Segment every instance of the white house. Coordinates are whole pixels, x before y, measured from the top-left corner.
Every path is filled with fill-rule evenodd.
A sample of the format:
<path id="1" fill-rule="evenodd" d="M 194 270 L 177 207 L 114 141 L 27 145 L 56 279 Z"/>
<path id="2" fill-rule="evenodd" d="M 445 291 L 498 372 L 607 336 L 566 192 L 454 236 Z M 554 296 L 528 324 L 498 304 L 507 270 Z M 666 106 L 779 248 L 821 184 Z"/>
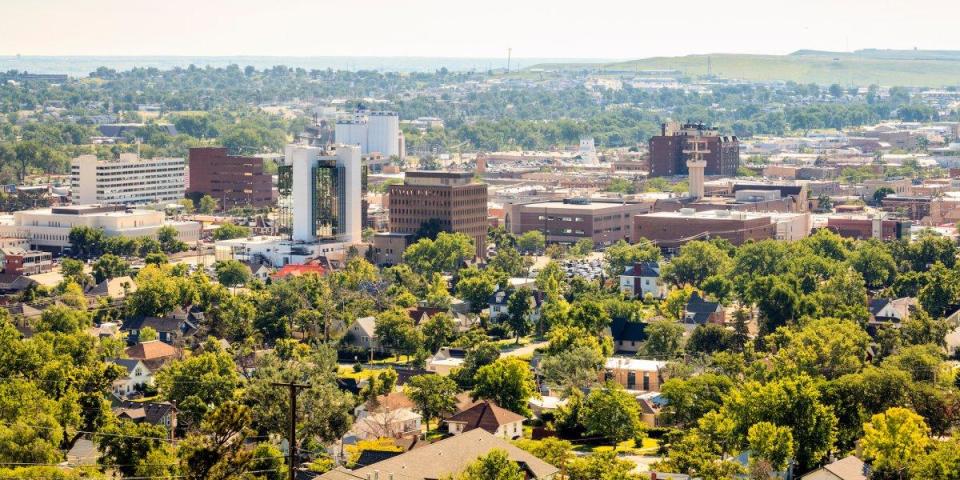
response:
<path id="1" fill-rule="evenodd" d="M 378 350 L 381 348 L 375 332 L 376 322 L 375 317 L 370 316 L 358 318 L 347 328 L 347 334 L 344 340 L 348 344 L 362 348 L 366 350 Z"/>
<path id="2" fill-rule="evenodd" d="M 453 370 L 462 366 L 466 357 L 466 350 L 457 348 L 445 347 L 441 347 L 435 355 L 428 359 L 426 366 L 427 370 L 442 376 L 447 376 L 451 374 Z"/>
<path id="3" fill-rule="evenodd" d="M 501 290 L 494 293 L 489 300 L 489 318 L 495 321 L 498 317 L 505 316 L 509 316 L 509 301 L 513 290 Z M 531 309 L 528 320 L 533 323 L 539 322 L 543 300 L 543 295 L 540 291 L 533 290 L 530 300 L 531 304 Z"/>
<path id="4" fill-rule="evenodd" d="M 138 388 L 147 385 L 153 385 L 154 381 L 153 371 L 149 370 L 141 359 L 112 359 L 111 362 L 125 368 L 127 372 L 113 382 L 113 393 L 122 398 L 134 393 Z"/>
<path id="5" fill-rule="evenodd" d="M 669 290 L 660 277 L 660 266 L 658 262 L 636 262 L 633 266 L 626 267 L 625 271 L 620 277 L 620 289 L 622 293 L 631 297 L 642 298 L 648 294 L 656 298 L 664 298 Z"/>

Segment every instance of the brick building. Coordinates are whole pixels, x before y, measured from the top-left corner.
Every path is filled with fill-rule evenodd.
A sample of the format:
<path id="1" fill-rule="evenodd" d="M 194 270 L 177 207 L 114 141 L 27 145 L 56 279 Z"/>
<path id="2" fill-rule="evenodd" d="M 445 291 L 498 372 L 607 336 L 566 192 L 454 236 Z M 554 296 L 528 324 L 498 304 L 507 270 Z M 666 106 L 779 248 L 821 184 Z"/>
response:
<path id="1" fill-rule="evenodd" d="M 897 240 L 910 238 L 911 221 L 894 220 L 859 216 L 840 217 L 832 216 L 827 218 L 827 228 L 843 237 L 860 240 L 873 238 L 885 241 Z"/>
<path id="2" fill-rule="evenodd" d="M 0 247 L 0 272 L 9 275 L 30 275 L 48 272 L 52 270 L 53 265 L 51 253 L 47 252 L 26 249 L 15 247 Z"/>
<path id="3" fill-rule="evenodd" d="M 437 222 L 440 229 L 444 231 L 464 233 L 474 240 L 477 256 L 485 257 L 488 219 L 487 212 L 487 184 L 472 183 L 473 173 L 420 171 L 406 172 L 404 184 L 388 186 L 389 224 L 391 233 L 415 234 L 426 224 L 431 221 Z"/>
<path id="4" fill-rule="evenodd" d="M 736 136 L 720 136 L 717 130 L 705 126 L 701 123 L 691 124 L 663 123 L 661 127 L 661 135 L 651 137 L 649 141 L 650 177 L 681 175 L 687 174 L 686 162 L 690 156 L 684 150 L 690 150 L 693 139 L 705 143 L 707 152 L 701 155 L 706 162 L 705 175 L 735 175 L 739 166 L 739 143 Z"/>
<path id="5" fill-rule="evenodd" d="M 942 219 L 941 206 L 943 200 L 939 198 L 920 196 L 888 195 L 882 199 L 882 209 L 888 212 L 900 214 L 913 221 L 926 221 L 932 223 L 939 223 Z"/>
<path id="6" fill-rule="evenodd" d="M 689 241 L 723 237 L 735 245 L 740 245 L 749 240 L 773 239 L 777 237 L 777 224 L 769 214 L 742 212 L 733 212 L 726 210 L 715 210 L 698 212 L 684 207 L 678 212 L 660 212 L 634 216 L 632 240 L 636 241 L 642 237 L 656 242 L 663 248 L 676 248 Z"/>
<path id="7" fill-rule="evenodd" d="M 509 205 L 505 213 L 504 224 L 506 229 L 517 236 L 532 230 L 543 232 L 548 243 L 572 244 L 582 239 L 591 239 L 596 246 L 610 245 L 620 240 L 630 241 L 633 215 L 651 212 L 652 204 L 647 202 L 639 203 L 611 202 L 583 199 L 566 199 L 562 201 L 552 201 Z"/>
<path id="8" fill-rule="evenodd" d="M 189 188 L 186 194 L 197 199 L 206 194 L 218 200 L 220 207 L 226 210 L 236 207 L 250 206 L 256 208 L 270 207 L 273 203 L 272 181 L 270 175 L 264 172 L 264 163 L 263 158 L 228 155 L 226 148 L 216 147 L 205 147 L 201 148 L 191 148 L 189 152 Z"/>

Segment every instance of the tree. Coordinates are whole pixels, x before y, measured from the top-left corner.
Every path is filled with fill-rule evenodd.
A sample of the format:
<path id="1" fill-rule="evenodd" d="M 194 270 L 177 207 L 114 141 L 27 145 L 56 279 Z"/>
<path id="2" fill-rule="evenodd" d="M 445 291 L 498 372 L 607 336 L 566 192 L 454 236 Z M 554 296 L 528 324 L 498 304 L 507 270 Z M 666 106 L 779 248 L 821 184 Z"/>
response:
<path id="1" fill-rule="evenodd" d="M 917 459 L 909 468 L 909 478 L 924 479 L 960 480 L 960 443 L 955 439 L 936 442 L 932 450 Z"/>
<path id="2" fill-rule="evenodd" d="M 497 284 L 493 276 L 486 271 L 482 271 L 473 266 L 469 268 L 460 270 L 459 275 L 459 280 L 456 285 L 456 291 L 461 299 L 470 303 L 471 311 L 478 313 L 487 307 L 489 299 L 497 289 Z"/>
<path id="3" fill-rule="evenodd" d="M 701 289 L 706 278 L 726 274 L 731 268 L 733 262 L 724 251 L 711 242 L 705 241 L 693 241 L 682 246 L 678 255 L 670 261 L 664 272 L 664 278 L 668 279 L 678 286 L 682 286 L 688 284 Z"/>
<path id="4" fill-rule="evenodd" d="M 588 238 L 582 238 L 575 243 L 569 250 L 570 254 L 574 256 L 581 257 L 586 256 L 593 252 L 594 246 L 592 239 Z"/>
<path id="5" fill-rule="evenodd" d="M 62 305 L 55 305 L 43 311 L 36 325 L 36 330 L 40 332 L 53 332 L 67 334 L 77 333 L 87 329 L 90 325 L 90 317 L 86 312 L 80 309 L 72 308 Z"/>
<path id="6" fill-rule="evenodd" d="M 499 449 L 494 449 L 470 463 L 465 470 L 454 477 L 455 480 L 522 480 L 526 477 L 518 464 L 511 459 L 506 451 Z"/>
<path id="7" fill-rule="evenodd" d="M 93 438 L 101 454 L 97 462 L 102 466 L 115 469 L 125 476 L 133 476 L 140 460 L 148 457 L 151 452 L 161 449 L 169 437 L 167 430 L 161 425 L 155 425 L 148 423 L 137 423 L 127 420 L 120 420 L 107 426 Z"/>
<path id="8" fill-rule="evenodd" d="M 556 437 L 547 437 L 541 440 L 535 440 L 521 439 L 514 441 L 515 445 L 549 464 L 559 468 L 562 472 L 566 471 L 567 464 L 572 458 L 572 451 L 573 447 L 570 441 L 560 439 Z"/>
<path id="9" fill-rule="evenodd" d="M 884 288 L 892 283 L 896 272 L 896 265 L 893 256 L 879 243 L 867 242 L 852 252 L 848 259 L 850 266 L 862 275 L 867 286 L 874 289 Z"/>
<path id="10" fill-rule="evenodd" d="M 647 338 L 643 345 L 643 351 L 646 355 L 664 359 L 674 358 L 682 352 L 684 329 L 682 325 L 670 320 L 656 320 L 647 324 L 645 331 Z"/>
<path id="11" fill-rule="evenodd" d="M 203 195 L 200 199 L 197 211 L 202 214 L 210 214 L 214 212 L 218 209 L 218 201 L 214 198 L 209 195 Z"/>
<path id="12" fill-rule="evenodd" d="M 141 329 L 138 338 L 139 343 L 146 342 L 158 340 L 159 336 L 158 332 L 152 327 L 146 326 Z"/>
<path id="13" fill-rule="evenodd" d="M 452 317 L 445 312 L 440 312 L 430 317 L 425 321 L 420 326 L 424 341 L 424 347 L 429 352 L 436 352 L 442 347 L 448 345 L 456 336 L 456 325 Z"/>
<path id="14" fill-rule="evenodd" d="M 535 306 L 535 300 L 532 293 L 529 288 L 522 287 L 513 291 L 508 300 L 508 323 L 518 343 L 520 338 L 529 334 L 531 329 L 530 316 Z"/>
<path id="15" fill-rule="evenodd" d="M 579 345 L 568 349 L 564 349 L 554 354 L 544 355 L 541 359 L 539 368 L 545 382 L 550 385 L 577 388 L 592 385 L 600 378 L 599 371 L 604 359 L 600 352 L 597 348 L 586 345 Z"/>
<path id="16" fill-rule="evenodd" d="M 478 369 L 474 378 L 475 385 L 472 394 L 472 398 L 491 400 L 501 407 L 523 415 L 529 415 L 528 399 L 536 395 L 536 386 L 528 365 L 520 359 L 512 357 L 504 357 Z"/>
<path id="17" fill-rule="evenodd" d="M 793 437 L 790 428 L 778 426 L 768 422 L 760 422 L 749 427 L 747 438 L 751 453 L 751 461 L 762 460 L 768 463 L 774 471 L 781 471 L 785 469 L 788 461 L 793 455 Z"/>
<path id="18" fill-rule="evenodd" d="M 127 296 L 127 306 L 132 315 L 147 316 L 161 316 L 167 314 L 176 306 L 179 295 L 178 282 L 164 270 L 154 265 L 148 265 L 138 272 L 136 279 L 137 290 L 131 294 Z"/>
<path id="19" fill-rule="evenodd" d="M 118 256 L 111 254 L 104 254 L 93 264 L 93 274 L 96 282 L 99 283 L 105 280 L 116 278 L 121 276 L 128 275 L 129 271 L 129 264 Z"/>
<path id="20" fill-rule="evenodd" d="M 643 428 L 640 418 L 638 403 L 635 398 L 624 391 L 618 384 L 608 383 L 605 387 L 593 390 L 586 398 L 579 412 L 580 423 L 584 426 L 589 435 L 600 436 L 605 438 L 612 442 L 617 443 L 636 437 Z"/>
<path id="21" fill-rule="evenodd" d="M 455 397 L 459 390 L 457 385 L 451 378 L 438 375 L 418 375 L 409 379 L 406 386 L 407 395 L 424 418 L 427 430 L 429 431 L 430 420 L 436 418 L 438 419 L 450 414 L 455 413 L 456 407 Z"/>
<path id="22" fill-rule="evenodd" d="M 422 335 L 415 327 L 412 319 L 406 311 L 401 309 L 392 309 L 377 315 L 375 325 L 375 332 L 380 344 L 404 354 L 409 354 L 417 350 L 421 345 L 423 341 Z"/>
<path id="23" fill-rule="evenodd" d="M 188 246 L 183 242 L 177 239 L 179 233 L 173 226 L 166 225 L 157 230 L 157 240 L 160 244 L 160 248 L 164 253 L 169 254 L 178 253 L 187 250 Z"/>
<path id="24" fill-rule="evenodd" d="M 238 238 L 248 237 L 251 231 L 249 227 L 241 226 L 230 222 L 226 222 L 219 225 L 217 229 L 213 233 L 213 239 L 218 241 L 221 240 L 226 240 Z"/>
<path id="25" fill-rule="evenodd" d="M 71 229 L 68 237 L 71 247 L 71 253 L 75 258 L 86 259 L 94 258 L 102 254 L 102 247 L 104 240 L 104 235 L 102 230 L 84 226 L 78 226 Z"/>
<path id="26" fill-rule="evenodd" d="M 243 472 L 251 470 L 251 463 L 254 459 L 254 449 L 245 449 L 245 440 L 251 436 L 250 426 L 252 415 L 248 407 L 232 402 L 228 402 L 215 409 L 200 425 L 199 430 L 191 434 L 180 443 L 178 453 L 184 477 L 189 480 L 224 480 L 240 478 Z M 261 457 L 260 461 L 266 460 Z"/>
<path id="27" fill-rule="evenodd" d="M 488 261 L 487 268 L 500 272 L 509 277 L 517 277 L 524 276 L 526 270 L 523 258 L 517 250 L 511 247 L 505 247 L 498 250 L 495 256 Z"/>
<path id="28" fill-rule="evenodd" d="M 867 333 L 857 324 L 851 321 L 828 318 L 822 318 L 811 321 L 799 329 L 780 328 L 777 333 L 783 338 L 777 341 L 781 346 L 775 357 L 775 365 L 779 372 L 802 372 L 814 376 L 822 376 L 828 379 L 836 378 L 846 374 L 858 372 L 862 369 L 871 339 Z"/>
<path id="29" fill-rule="evenodd" d="M 861 444 L 863 454 L 875 469 L 879 472 L 893 473 L 902 477 L 903 473 L 919 458 L 923 455 L 930 441 L 928 436 L 930 432 L 922 417 L 908 409 L 899 407 L 893 407 L 882 413 L 877 414 L 872 417 L 870 422 L 864 425 L 864 434 Z"/>
<path id="30" fill-rule="evenodd" d="M 572 480 L 639 480 L 644 477 L 631 472 L 637 467 L 634 462 L 618 457 L 617 451 L 609 450 L 571 459 L 567 466 L 567 479 Z"/>
<path id="31" fill-rule="evenodd" d="M 881 205 L 883 200 L 889 195 L 896 193 L 893 189 L 889 187 L 884 186 L 877 189 L 874 193 L 872 197 L 874 205 Z"/>
<path id="32" fill-rule="evenodd" d="M 191 356 L 185 359 L 172 362 L 159 371 L 156 377 L 156 382 L 161 395 L 168 401 L 176 402 L 187 424 L 202 419 L 210 408 L 214 408 L 233 398 L 234 393 L 240 382 L 239 374 L 231 356 L 213 338 L 204 343 L 203 353 Z"/>
<path id="33" fill-rule="evenodd" d="M 451 272 L 456 270 L 464 261 L 475 256 L 475 247 L 472 239 L 464 234 L 456 233 L 440 232 L 434 241 L 428 238 L 422 238 L 407 248 L 403 254 L 404 262 L 409 265 L 416 272 L 422 275 L 430 275 L 434 273 Z"/>
<path id="34" fill-rule="evenodd" d="M 746 383 L 729 393 L 720 412 L 735 422 L 734 433 L 745 443 L 749 427 L 760 422 L 768 422 L 776 425 L 790 428 L 796 448 L 795 455 L 798 471 L 808 471 L 824 457 L 834 443 L 837 420 L 830 407 L 821 402 L 821 396 L 813 379 L 806 375 L 781 378 L 764 384 L 752 381 Z"/>
<path id="35" fill-rule="evenodd" d="M 720 325 L 711 323 L 696 326 L 686 343 L 686 350 L 692 353 L 711 354 L 716 352 L 729 350 L 733 347 L 734 341 L 734 333 L 729 331 L 724 327 Z"/>
<path id="36" fill-rule="evenodd" d="M 449 309 L 451 305 L 452 300 L 447 287 L 447 282 L 441 274 L 435 272 L 432 276 L 432 280 L 428 286 L 425 301 L 428 306 L 432 308 Z"/>
<path id="37" fill-rule="evenodd" d="M 941 350 L 937 347 L 933 345 L 914 345 L 903 348 L 897 353 L 884 359 L 883 366 L 890 368 L 896 368 L 908 373 L 914 381 L 921 382 L 934 382 L 941 370 L 942 358 Z"/>
<path id="38" fill-rule="evenodd" d="M 549 261 L 537 274 L 535 282 L 538 290 L 543 293 L 546 298 L 552 301 L 558 299 L 564 294 L 566 283 L 566 275 L 556 261 Z"/>
<path id="39" fill-rule="evenodd" d="M 694 425 L 706 413 L 713 410 L 717 410 L 722 406 L 724 397 L 733 387 L 733 381 L 728 377 L 712 373 L 704 373 L 687 379 L 677 378 L 670 378 L 661 387 L 661 395 L 668 401 L 663 411 L 664 415 L 664 420 L 670 424 L 681 426 Z"/>
<path id="40" fill-rule="evenodd" d="M 531 230 L 521 235 L 517 238 L 517 248 L 522 252 L 526 254 L 533 254 L 544 250 L 546 243 L 544 234 L 537 230 Z"/>
<path id="41" fill-rule="evenodd" d="M 602 304 L 595 300 L 584 300 L 575 302 L 570 309 L 569 318 L 572 325 L 580 327 L 589 332 L 598 334 L 611 324 L 612 319 Z"/>
<path id="42" fill-rule="evenodd" d="M 686 285 L 681 288 L 674 289 L 668 293 L 659 306 L 660 312 L 667 318 L 674 320 L 682 320 L 685 308 L 695 290 L 692 286 Z"/>
<path id="43" fill-rule="evenodd" d="M 500 351 L 496 343 L 486 341 L 482 341 L 468 350 L 464 359 L 463 366 L 455 372 L 457 384 L 463 389 L 469 389 L 473 387 L 475 383 L 475 378 L 479 369 L 495 362 L 500 357 Z"/>
<path id="44" fill-rule="evenodd" d="M 230 260 L 219 261 L 213 266 L 216 273 L 218 282 L 227 287 L 234 287 L 247 284 L 252 278 L 252 273 L 249 267 L 245 264 L 237 260 L 230 259 Z"/>

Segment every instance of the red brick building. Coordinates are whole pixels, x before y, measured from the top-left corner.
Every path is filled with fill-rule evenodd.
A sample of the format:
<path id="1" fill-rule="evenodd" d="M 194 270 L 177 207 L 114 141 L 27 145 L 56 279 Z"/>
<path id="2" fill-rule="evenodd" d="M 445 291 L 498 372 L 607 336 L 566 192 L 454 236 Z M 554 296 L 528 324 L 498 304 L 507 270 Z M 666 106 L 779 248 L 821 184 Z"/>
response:
<path id="1" fill-rule="evenodd" d="M 843 237 L 860 240 L 873 238 L 885 241 L 904 239 L 910 239 L 911 222 L 907 221 L 862 217 L 828 217 L 827 222 L 827 228 Z"/>
<path id="2" fill-rule="evenodd" d="M 656 242 L 660 247 L 669 249 L 676 248 L 689 241 L 723 237 L 735 245 L 740 245 L 749 240 L 759 241 L 759 240 L 777 238 L 777 225 L 771 221 L 770 216 L 759 213 L 747 212 L 733 212 L 722 210 L 699 212 L 689 209 L 683 209 L 678 212 L 660 212 L 634 216 L 632 242 L 644 238 Z"/>
<path id="3" fill-rule="evenodd" d="M 220 207 L 226 210 L 237 207 L 249 206 L 256 208 L 270 207 L 273 203 L 272 182 L 270 174 L 265 174 L 263 158 L 228 155 L 226 148 L 214 147 L 203 148 L 191 148 L 189 152 L 189 187 L 186 195 L 193 197 L 208 195 L 218 200 Z"/>
<path id="4" fill-rule="evenodd" d="M 53 266 L 51 253 L 47 252 L 28 250 L 12 247 L 0 248 L 0 271 L 5 274 L 10 275 L 32 275 L 51 271 Z"/>
<path id="5" fill-rule="evenodd" d="M 722 136 L 714 129 L 706 127 L 702 124 L 685 124 L 681 126 L 675 123 L 661 124 L 661 135 L 651 137 L 649 141 L 650 177 L 681 175 L 688 174 L 686 163 L 689 156 L 683 152 L 688 149 L 692 139 L 697 139 L 706 143 L 706 149 L 709 153 L 703 154 L 703 158 L 707 163 L 704 175 L 721 175 L 730 176 L 735 175 L 739 166 L 739 143 L 736 136 Z"/>

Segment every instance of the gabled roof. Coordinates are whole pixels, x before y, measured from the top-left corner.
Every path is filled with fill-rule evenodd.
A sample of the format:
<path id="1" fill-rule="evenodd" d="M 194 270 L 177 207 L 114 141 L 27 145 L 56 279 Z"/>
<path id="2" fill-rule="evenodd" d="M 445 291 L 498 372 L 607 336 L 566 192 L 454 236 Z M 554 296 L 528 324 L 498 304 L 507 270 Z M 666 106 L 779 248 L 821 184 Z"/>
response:
<path id="1" fill-rule="evenodd" d="M 157 359 L 174 357 L 178 354 L 178 350 L 174 347 L 158 340 L 152 340 L 154 341 L 142 342 L 127 348 L 125 352 L 127 356 L 133 359 Z"/>
<path id="2" fill-rule="evenodd" d="M 888 305 L 892 302 L 892 299 L 882 298 L 870 300 L 868 307 L 870 314 L 875 316 L 879 313 Z"/>
<path id="3" fill-rule="evenodd" d="M 109 360 L 109 362 L 120 366 L 126 369 L 127 375 L 130 376 L 137 366 L 137 365 L 141 364 L 141 360 L 136 358 L 117 358 Z"/>
<path id="4" fill-rule="evenodd" d="M 645 332 L 646 323 L 640 322 L 631 322 L 621 318 L 614 318 L 611 324 L 611 334 L 615 342 L 624 341 L 641 341 L 645 340 L 647 336 Z"/>
<path id="5" fill-rule="evenodd" d="M 309 274 L 325 275 L 328 269 L 323 266 L 318 264 L 288 264 L 283 267 L 272 275 L 272 278 L 277 279 L 282 279 L 291 276 L 299 276 Z"/>
<path id="6" fill-rule="evenodd" d="M 514 290 L 500 290 L 496 292 L 489 298 L 488 303 L 492 305 L 507 305 L 512 294 Z M 544 299 L 543 293 L 537 290 L 531 290 L 532 297 L 535 303 L 535 308 L 540 308 Z"/>
<path id="7" fill-rule="evenodd" d="M 870 477 L 871 467 L 857 457 L 851 455 L 844 458 L 824 466 L 821 470 L 828 472 L 840 480 L 866 480 Z M 803 478 L 811 477 L 817 470 L 804 476 Z"/>
<path id="8" fill-rule="evenodd" d="M 444 420 L 450 423 L 460 423 L 465 424 L 464 431 L 467 431 L 479 428 L 494 434 L 500 426 L 526 420 L 523 416 L 500 407 L 494 403 L 489 401 L 482 401 Z"/>
<path id="9" fill-rule="evenodd" d="M 356 480 L 378 472 L 381 479 L 392 476 L 396 479 L 415 480 L 441 479 L 462 471 L 473 461 L 495 449 L 504 450 L 512 461 L 516 462 L 529 473 L 529 478 L 544 479 L 556 475 L 559 469 L 543 461 L 503 439 L 497 437 L 482 429 L 475 429 L 469 432 L 447 438 L 421 448 L 416 448 L 405 453 L 353 471 L 340 467 L 318 477 L 325 480 Z"/>
<path id="10" fill-rule="evenodd" d="M 722 308 L 719 302 L 710 302 L 701 297 L 698 292 L 694 292 L 688 301 L 685 308 L 687 312 L 698 313 L 713 313 L 718 311 Z"/>
<path id="11" fill-rule="evenodd" d="M 375 317 L 371 316 L 365 317 L 356 318 L 355 323 L 371 337 L 375 336 L 376 321 Z"/>
<path id="12" fill-rule="evenodd" d="M 648 261 L 650 262 L 638 262 L 625 268 L 623 275 L 625 276 L 638 277 L 660 277 L 660 266 L 658 262 Z"/>

